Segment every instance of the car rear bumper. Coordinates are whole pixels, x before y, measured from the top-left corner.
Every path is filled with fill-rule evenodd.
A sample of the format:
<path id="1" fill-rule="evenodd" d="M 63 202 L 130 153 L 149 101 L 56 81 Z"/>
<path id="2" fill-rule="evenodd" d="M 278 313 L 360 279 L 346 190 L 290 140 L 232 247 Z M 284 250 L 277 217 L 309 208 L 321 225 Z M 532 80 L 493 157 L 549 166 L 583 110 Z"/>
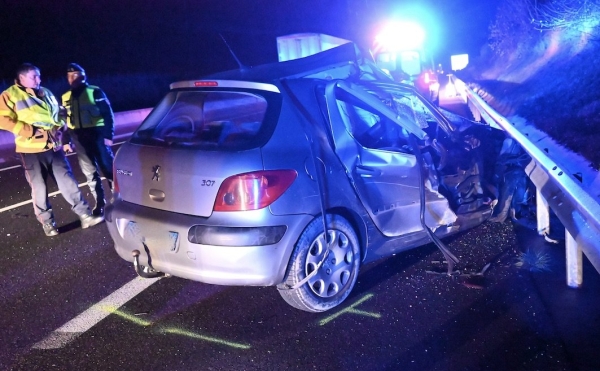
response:
<path id="1" fill-rule="evenodd" d="M 241 212 L 215 213 L 209 218 L 173 213 L 133 204 L 118 199 L 106 208 L 107 225 L 117 252 L 123 259 L 133 262 L 133 250 L 140 250 L 139 263 L 145 266 L 151 266 L 154 270 L 174 276 L 212 284 L 271 286 L 283 281 L 290 255 L 300 234 L 313 217 L 308 215 L 296 215 L 276 216 L 270 213 L 269 209 Z"/>

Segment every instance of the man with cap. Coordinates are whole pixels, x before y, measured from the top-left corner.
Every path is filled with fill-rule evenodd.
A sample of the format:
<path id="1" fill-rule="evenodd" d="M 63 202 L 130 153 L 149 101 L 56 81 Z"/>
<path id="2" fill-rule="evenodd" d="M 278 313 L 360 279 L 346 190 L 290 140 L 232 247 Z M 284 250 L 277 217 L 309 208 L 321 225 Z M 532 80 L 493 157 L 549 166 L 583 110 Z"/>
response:
<path id="1" fill-rule="evenodd" d="M 25 174 L 32 190 L 32 199 L 35 215 L 42 225 L 46 236 L 54 236 L 58 234 L 48 196 L 47 185 L 48 176 L 52 176 L 55 180 L 62 195 L 71 206 L 73 211 L 79 216 L 82 228 L 87 228 L 97 224 L 104 220 L 103 216 L 93 216 L 86 202 L 83 197 L 64 154 L 61 142 L 61 134 L 65 127 L 61 110 L 55 97 L 49 90 L 41 86 L 40 69 L 29 63 L 23 63 L 17 70 L 17 76 L 14 84 L 0 94 L 0 129 L 12 132 L 15 136 L 16 152 L 20 155 Z"/>
<path id="2" fill-rule="evenodd" d="M 67 79 L 71 89 L 62 95 L 62 103 L 67 112 L 67 124 L 77 152 L 78 161 L 83 172 L 87 179 L 89 188 L 96 202 L 93 215 L 103 215 L 106 201 L 100 173 L 107 179 L 112 190 L 113 175 L 112 170 L 114 157 L 111 147 L 113 143 L 114 127 L 114 116 L 110 103 L 105 94 L 99 87 L 88 84 L 85 71 L 81 66 L 75 63 L 69 63 L 67 70 Z"/>

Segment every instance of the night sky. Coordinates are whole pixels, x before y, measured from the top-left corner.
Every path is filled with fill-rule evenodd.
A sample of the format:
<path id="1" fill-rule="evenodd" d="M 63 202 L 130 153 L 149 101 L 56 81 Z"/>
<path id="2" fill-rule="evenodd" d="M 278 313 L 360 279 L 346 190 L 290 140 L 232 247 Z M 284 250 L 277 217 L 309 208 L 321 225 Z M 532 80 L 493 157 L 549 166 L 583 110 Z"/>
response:
<path id="1" fill-rule="evenodd" d="M 414 15 L 423 19 L 433 31 L 430 43 L 438 55 L 443 56 L 453 53 L 477 53 L 487 38 L 487 27 L 500 0 L 488 0 L 477 2 L 463 0 L 381 1 L 359 0 L 150 0 L 62 0 L 58 1 L 0 0 L 0 79 L 12 80 L 15 68 L 22 62 L 30 62 L 40 66 L 43 77 L 64 77 L 66 65 L 70 62 L 78 62 L 91 74 L 152 73 L 164 73 L 183 78 L 192 78 L 223 70 L 237 68 L 219 34 L 223 36 L 243 63 L 250 66 L 277 60 L 276 36 L 299 32 L 320 32 L 351 39 L 367 47 L 377 24 L 392 15 L 400 13 L 404 4 L 418 3 L 424 10 Z"/>

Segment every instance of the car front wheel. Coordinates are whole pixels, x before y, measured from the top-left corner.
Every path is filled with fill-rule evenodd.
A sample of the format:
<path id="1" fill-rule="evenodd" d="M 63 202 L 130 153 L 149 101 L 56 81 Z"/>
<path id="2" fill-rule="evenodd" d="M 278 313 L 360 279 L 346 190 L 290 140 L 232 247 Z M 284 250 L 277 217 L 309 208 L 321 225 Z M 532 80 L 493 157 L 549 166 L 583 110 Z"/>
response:
<path id="1" fill-rule="evenodd" d="M 281 284 L 277 286 L 280 294 L 286 302 L 295 308 L 310 312 L 320 312 L 328 310 L 338 305 L 349 295 L 356 281 L 360 264 L 360 251 L 357 237 L 349 222 L 341 216 L 333 215 L 327 215 L 327 239 L 324 234 L 322 218 L 315 219 L 306 228 L 296 244 L 288 265 L 286 280 Z"/>

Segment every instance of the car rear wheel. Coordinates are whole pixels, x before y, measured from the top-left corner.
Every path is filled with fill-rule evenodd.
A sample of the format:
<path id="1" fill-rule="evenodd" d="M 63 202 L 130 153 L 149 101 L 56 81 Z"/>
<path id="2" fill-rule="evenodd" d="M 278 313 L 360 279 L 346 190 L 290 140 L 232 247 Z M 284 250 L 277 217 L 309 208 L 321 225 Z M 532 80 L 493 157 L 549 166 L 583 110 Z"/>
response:
<path id="1" fill-rule="evenodd" d="M 320 312 L 328 310 L 340 304 L 349 294 L 356 282 L 360 264 L 360 251 L 357 237 L 349 222 L 341 216 L 333 215 L 327 215 L 327 239 L 324 235 L 322 218 L 315 219 L 306 228 L 296 244 L 288 265 L 286 280 L 277 287 L 282 298 L 289 304 L 295 308 L 310 312 Z"/>

